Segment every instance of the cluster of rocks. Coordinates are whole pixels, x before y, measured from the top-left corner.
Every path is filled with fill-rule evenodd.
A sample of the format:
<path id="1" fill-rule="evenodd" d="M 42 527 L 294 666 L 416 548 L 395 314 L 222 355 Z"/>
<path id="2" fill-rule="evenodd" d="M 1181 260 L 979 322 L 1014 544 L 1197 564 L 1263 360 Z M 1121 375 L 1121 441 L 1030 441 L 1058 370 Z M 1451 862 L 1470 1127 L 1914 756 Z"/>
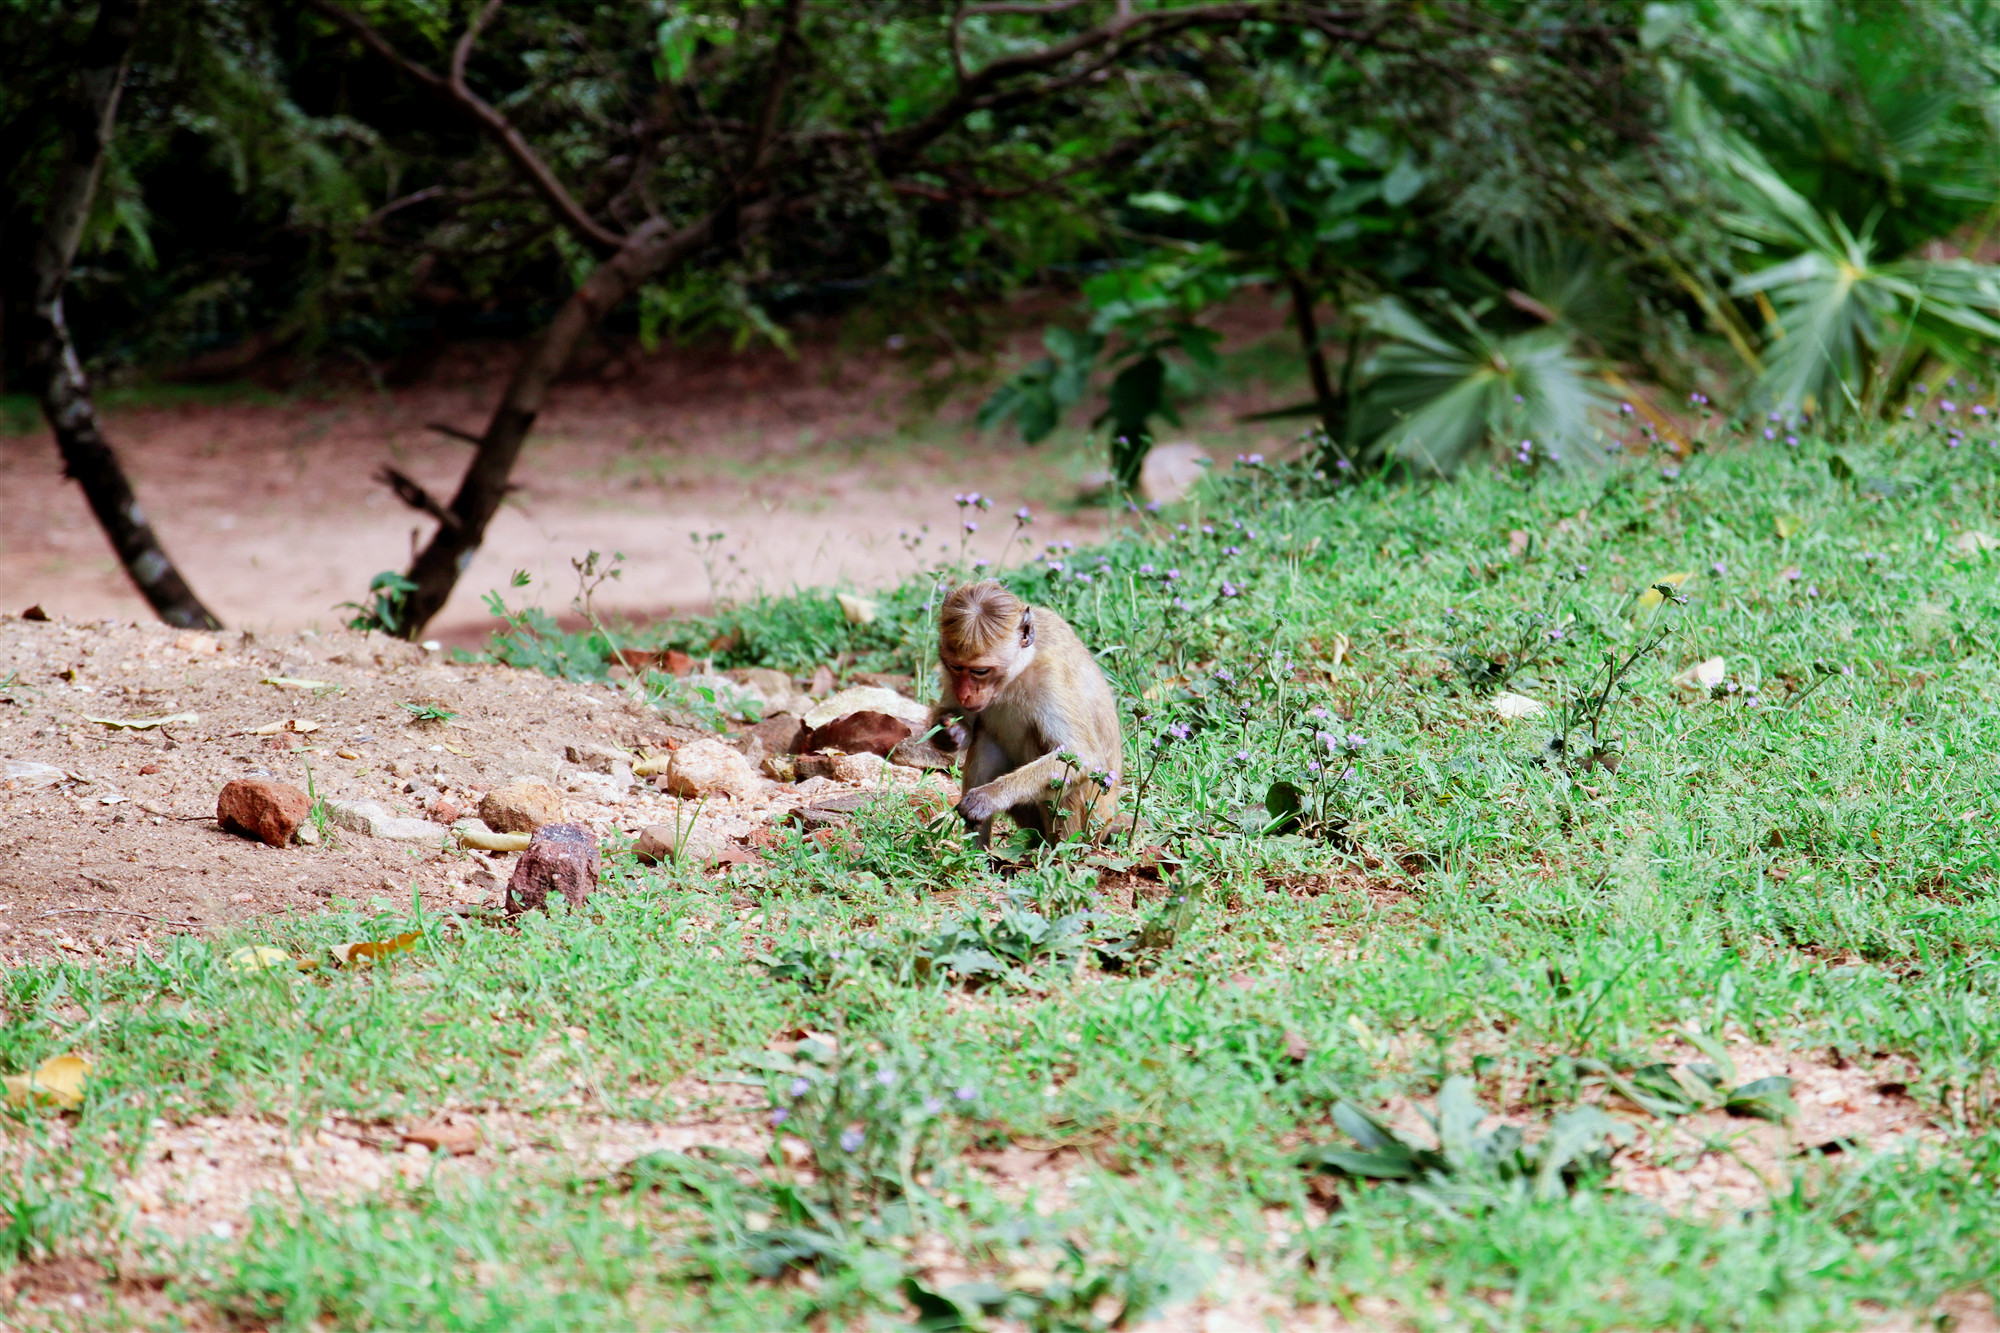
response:
<path id="1" fill-rule="evenodd" d="M 714 693 L 724 707 L 755 698 L 759 720 L 725 736 L 677 729 L 660 754 L 590 743 L 570 743 L 564 752 L 567 797 L 624 811 L 642 781 L 682 803 L 700 803 L 671 822 L 639 827 L 633 849 L 645 863 L 710 858 L 729 850 L 714 804 L 748 815 L 751 826 L 782 816 L 813 830 L 844 820 L 878 789 L 921 779 L 920 770 L 944 765 L 923 740 L 928 709 L 879 677 L 835 692 L 829 670 L 820 677 L 800 691 L 784 673 L 754 669 L 705 679 L 730 686 L 736 694 Z M 598 834 L 571 817 L 565 792 L 539 776 L 516 776 L 479 795 L 476 812 L 463 811 L 414 773 L 404 785 L 428 818 L 397 814 L 380 801 L 328 799 L 315 811 L 311 798 L 296 786 L 261 776 L 228 782 L 218 797 L 216 817 L 222 828 L 276 847 L 319 841 L 319 821 L 347 832 L 372 838 L 519 856 L 505 885 L 505 907 L 511 913 L 545 907 L 552 896 L 578 906 L 597 888 L 600 854 Z M 933 804 L 949 804 L 941 787 Z"/>

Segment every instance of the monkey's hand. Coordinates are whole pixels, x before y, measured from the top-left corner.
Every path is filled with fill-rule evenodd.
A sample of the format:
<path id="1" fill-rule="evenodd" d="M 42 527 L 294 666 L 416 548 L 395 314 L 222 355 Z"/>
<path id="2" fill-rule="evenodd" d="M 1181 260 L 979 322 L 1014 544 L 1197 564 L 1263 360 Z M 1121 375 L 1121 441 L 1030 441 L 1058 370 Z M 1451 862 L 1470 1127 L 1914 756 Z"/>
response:
<path id="1" fill-rule="evenodd" d="M 964 793 L 958 807 L 960 813 L 969 824 L 980 824 L 993 818 L 1009 807 L 999 783 L 995 782 L 972 788 Z"/>

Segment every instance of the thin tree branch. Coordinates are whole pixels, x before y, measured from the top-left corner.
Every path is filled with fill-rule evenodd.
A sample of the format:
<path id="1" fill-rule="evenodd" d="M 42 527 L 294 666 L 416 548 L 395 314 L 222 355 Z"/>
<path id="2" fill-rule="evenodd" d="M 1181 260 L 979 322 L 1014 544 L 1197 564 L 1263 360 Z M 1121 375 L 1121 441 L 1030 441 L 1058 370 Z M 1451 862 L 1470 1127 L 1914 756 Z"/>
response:
<path id="1" fill-rule="evenodd" d="M 428 422 L 425 429 L 465 442 L 477 445 L 481 443 L 481 436 L 475 432 L 467 431 L 445 422 Z"/>
<path id="2" fill-rule="evenodd" d="M 446 527 L 455 531 L 461 526 L 461 520 L 445 505 L 434 497 L 418 482 L 396 469 L 385 465 L 378 470 L 375 480 L 391 488 L 406 505 L 430 516 Z M 478 438 L 467 435 L 466 438 L 478 443 Z M 454 430 L 452 434 L 465 435 Z"/>
<path id="3" fill-rule="evenodd" d="M 496 143 L 518 172 L 578 239 L 600 255 L 615 253 L 628 238 L 596 221 L 584 210 L 508 118 L 464 85 L 461 53 L 469 54 L 471 44 L 499 2 L 490 0 L 460 39 L 454 51 L 453 77 L 447 78 L 404 56 L 366 20 L 331 0 L 306 0 L 313 9 L 347 31 L 389 65 L 469 120 Z"/>

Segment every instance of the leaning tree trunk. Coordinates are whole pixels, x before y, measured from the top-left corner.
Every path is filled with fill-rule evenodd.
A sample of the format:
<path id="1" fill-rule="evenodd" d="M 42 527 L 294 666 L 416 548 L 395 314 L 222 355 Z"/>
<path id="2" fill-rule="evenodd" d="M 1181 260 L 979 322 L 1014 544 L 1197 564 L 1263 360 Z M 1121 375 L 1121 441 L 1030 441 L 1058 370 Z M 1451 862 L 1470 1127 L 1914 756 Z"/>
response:
<path id="1" fill-rule="evenodd" d="M 67 146 L 52 188 L 32 263 L 32 297 L 23 319 L 31 380 L 64 460 L 66 475 L 80 484 L 96 516 L 133 581 L 164 622 L 188 628 L 220 629 L 220 621 L 200 602 L 167 555 L 143 513 L 113 449 L 102 434 L 86 376 L 70 339 L 63 312 L 63 291 L 86 222 L 109 138 L 135 33 L 141 0 L 103 0 L 91 32 L 79 54 L 75 94 L 66 108 Z"/>
<path id="2" fill-rule="evenodd" d="M 417 503 L 440 519 L 438 528 L 411 565 L 407 576 L 415 586 L 402 601 L 398 631 L 413 640 L 443 608 L 461 575 L 475 557 L 489 525 L 508 492 L 510 473 L 551 386 L 600 319 L 651 279 L 667 271 L 708 242 L 724 213 L 720 210 L 675 232 L 655 221 L 639 228 L 574 291 L 533 344 L 526 350 L 477 444 L 476 454 L 449 506 Z M 761 221 L 768 204 L 738 211 L 740 222 Z"/>

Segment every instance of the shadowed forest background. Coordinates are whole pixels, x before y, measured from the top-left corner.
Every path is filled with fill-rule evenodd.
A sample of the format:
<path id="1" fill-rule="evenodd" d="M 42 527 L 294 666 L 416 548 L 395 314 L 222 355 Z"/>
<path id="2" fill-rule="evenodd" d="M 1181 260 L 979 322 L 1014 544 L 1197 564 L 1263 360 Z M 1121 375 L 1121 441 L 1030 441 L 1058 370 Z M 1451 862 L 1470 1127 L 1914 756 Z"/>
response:
<path id="1" fill-rule="evenodd" d="M 105 444 L 65 446 L 125 565 L 176 583 L 140 590 L 186 624 L 208 617 L 200 587 L 261 625 L 315 624 L 354 601 L 399 633 L 420 634 L 471 570 L 446 624 L 477 638 L 480 595 L 525 564 L 567 596 L 562 542 L 632 551 L 634 579 L 609 594 L 635 614 L 714 603 L 701 548 L 745 589 L 904 573 L 896 531 L 954 527 L 945 492 L 1002 490 L 1070 512 L 1098 476 L 1111 509 L 1153 440 L 1213 431 L 1216 453 L 1312 454 L 1337 481 L 1386 468 L 1445 475 L 1498 449 L 1520 466 L 1579 465 L 1642 426 L 1679 448 L 1696 403 L 1778 436 L 1906 411 L 1938 370 L 1976 370 L 1997 325 L 1995 272 L 1980 262 L 1995 217 L 1994 14 L 1983 6 L 1109 4 L 438 6 L 137 2 L 68 7 L 24 0 L 8 7 L 0 154 L 10 189 L 1 341 L 9 478 L 36 501 L 9 514 L 0 568 L 103 610 L 128 603 L 32 427 L 38 397 L 57 421 L 98 394 L 113 414 Z M 114 450 L 160 499 L 144 508 L 170 541 L 126 531 Z M 769 512 L 820 514 L 800 530 L 755 522 L 752 496 Z M 51 390 L 69 346 L 86 378 Z M 175 549 L 188 549 L 203 577 L 175 582 Z M 578 510 L 610 511 L 599 539 Z"/>

